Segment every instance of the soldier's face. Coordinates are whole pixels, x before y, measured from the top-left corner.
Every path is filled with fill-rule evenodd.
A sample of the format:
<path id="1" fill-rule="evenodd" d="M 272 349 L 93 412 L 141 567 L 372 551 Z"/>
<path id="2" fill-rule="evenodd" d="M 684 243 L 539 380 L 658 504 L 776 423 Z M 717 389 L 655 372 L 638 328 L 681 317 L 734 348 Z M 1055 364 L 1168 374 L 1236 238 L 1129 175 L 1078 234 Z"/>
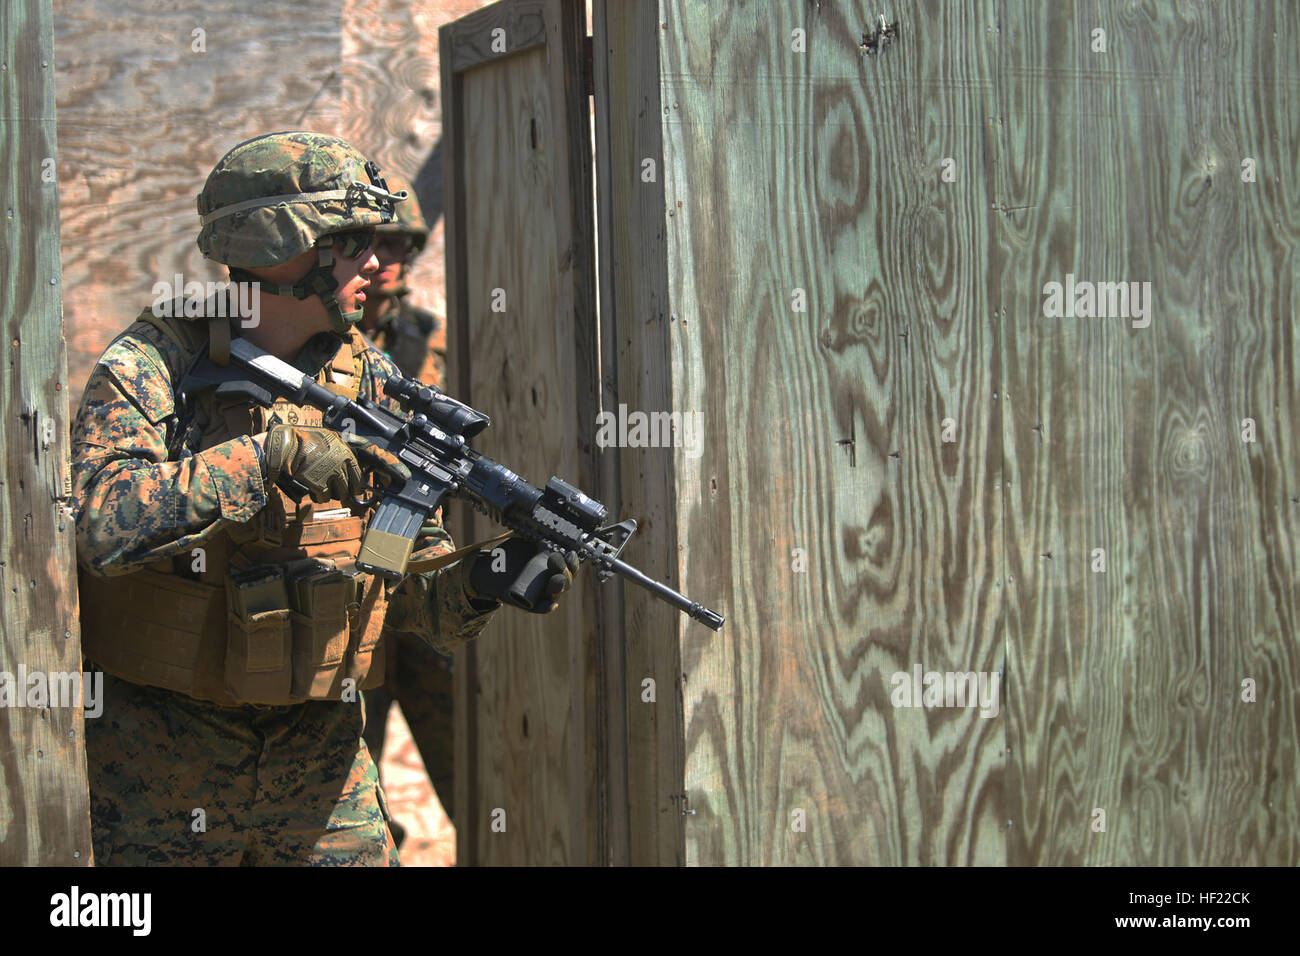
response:
<path id="1" fill-rule="evenodd" d="M 380 266 L 373 247 L 350 259 L 336 256 L 331 272 L 337 281 L 335 293 L 342 311 L 351 312 L 362 309 L 365 301 L 365 291 Z M 331 331 L 332 327 L 326 307 L 317 295 L 303 300 L 267 295 L 260 300 L 262 316 L 274 322 L 279 316 L 287 319 L 307 336 L 320 332 Z M 318 252 L 312 249 L 284 263 L 269 267 L 248 270 L 256 276 L 278 284 L 291 285 L 305 277 L 318 261 Z"/>
<path id="2" fill-rule="evenodd" d="M 399 234 L 382 234 L 377 237 L 375 252 L 378 259 L 378 269 L 372 280 L 374 286 L 377 292 L 390 295 L 394 294 L 401 286 L 406 263 L 411 247 L 410 237 Z"/>
<path id="3" fill-rule="evenodd" d="M 380 268 L 376 247 L 373 246 L 352 259 L 336 257 L 333 269 L 333 275 L 338 281 L 338 287 L 335 294 L 343 311 L 347 312 L 361 309 L 365 301 L 365 291 Z"/>

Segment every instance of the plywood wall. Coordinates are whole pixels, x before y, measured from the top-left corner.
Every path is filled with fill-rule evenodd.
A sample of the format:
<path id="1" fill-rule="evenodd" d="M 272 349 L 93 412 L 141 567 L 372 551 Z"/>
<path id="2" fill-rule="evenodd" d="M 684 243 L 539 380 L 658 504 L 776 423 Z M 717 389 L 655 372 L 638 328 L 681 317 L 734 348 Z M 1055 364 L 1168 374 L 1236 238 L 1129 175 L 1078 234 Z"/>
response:
<path id="1" fill-rule="evenodd" d="M 1003 395 L 1004 609 L 1008 671 L 1007 858 L 1014 863 L 1114 865 L 1295 865 L 1300 859 L 1300 794 L 1296 793 L 1300 614 L 1300 390 L 1295 247 L 1300 228 L 1300 11 L 1291 3 L 1262 0 L 1227 9 L 1218 4 L 1047 4 L 1010 0 L 1000 7 L 1002 76 L 993 132 L 995 203 L 989 222 L 996 264 L 995 309 Z M 1154 301 L 1147 329 L 1119 318 L 1048 319 L 1041 316 L 1043 281 L 1070 273 L 1084 280 L 1150 280 Z M 1092 30 L 1106 30 L 1107 53 L 1092 53 Z M 1254 441 L 1242 441 L 1245 419 L 1254 420 Z M 1105 551 L 1106 571 L 1096 570 L 1095 548 Z M 1243 181 L 1245 160 L 1253 162 L 1254 182 Z"/>
<path id="2" fill-rule="evenodd" d="M 593 55 L 602 409 L 616 413 L 621 403 L 637 410 L 672 408 L 672 353 L 668 319 L 666 230 L 670 219 L 658 172 L 652 182 L 642 181 L 643 161 L 662 157 L 657 3 L 596 3 L 593 8 Z M 608 654 L 611 678 L 621 690 L 622 710 L 611 709 L 609 723 L 618 746 L 610 761 L 609 786 L 622 812 L 614 828 L 626 848 L 618 861 L 640 866 L 683 864 L 685 860 L 683 681 L 679 640 L 684 620 L 675 609 L 638 588 L 612 582 L 606 587 L 621 587 L 621 604 Z M 625 558 L 651 577 L 679 588 L 681 579 L 676 520 L 677 496 L 671 448 L 612 449 L 601 450 L 605 500 L 623 517 L 633 517 L 640 525 Z"/>
<path id="3" fill-rule="evenodd" d="M 586 18 L 579 4 L 557 0 L 494 4 L 443 29 L 441 43 L 447 106 L 446 182 L 448 246 L 449 358 L 456 363 L 453 392 L 494 419 L 474 445 L 540 487 L 554 474 L 595 493 L 593 444 L 584 423 L 594 420 L 598 373 L 596 366 L 589 103 L 583 83 L 581 50 Z M 544 617 L 507 609 L 497 615 L 487 636 L 465 649 L 456 662 L 457 784 L 458 861 L 471 864 L 589 864 L 606 862 L 600 708 L 601 702 L 595 581 L 584 571 L 557 611 Z M 484 539 L 500 529 L 465 508 L 468 538 Z"/>
<path id="4" fill-rule="evenodd" d="M 609 5 L 610 33 L 640 51 L 653 42 L 659 63 L 628 55 L 627 99 L 610 107 L 612 230 L 602 244 L 604 311 L 618 343 L 614 392 L 632 408 L 699 413 L 706 447 L 700 457 L 626 448 L 619 459 L 624 508 L 673 523 L 664 576 L 729 616 L 722 634 L 667 621 L 680 652 L 629 652 L 627 673 L 682 690 L 685 812 L 678 815 L 688 864 L 1294 863 L 1300 856 L 1295 788 L 1298 477 L 1294 232 L 1300 28 L 1288 3 L 1251 3 L 1225 20 L 1218 5 L 931 1 L 896 5 L 897 39 L 869 54 L 877 7 L 865 4 Z M 1152 281 L 1154 320 L 1141 330 L 1124 318 L 1063 319 L 1043 315 L 1043 284 L 1070 274 L 1104 282 Z M 899 708 L 894 677 L 917 669 L 998 677 L 997 714 L 968 707 Z M 673 745 L 671 732 L 629 749 L 629 773 Z M 663 165 L 654 181 L 640 175 L 659 145 Z M 1094 28 L 1107 31 L 1107 53 L 1092 52 Z M 1245 157 L 1256 160 L 1256 182 L 1241 181 Z M 1255 442 L 1241 441 L 1244 418 L 1256 420 Z M 1094 548 L 1107 550 L 1106 571 L 1094 570 Z"/>
<path id="5" fill-rule="evenodd" d="M 4 216 L 0 239 L 0 421 L 0 684 L 0 865 L 83 866 L 92 860 L 80 685 L 80 642 L 75 581 L 74 532 L 70 511 L 67 364 L 60 319 L 59 205 L 53 158 L 57 153 L 52 15 L 48 0 L 33 3 L 7 0 L 0 4 L 0 206 Z"/>
<path id="6" fill-rule="evenodd" d="M 445 318 L 445 262 L 441 144 L 444 109 L 441 92 L 438 28 L 486 5 L 489 0 L 438 0 L 431 2 L 376 0 L 343 0 L 342 89 L 338 135 L 413 182 L 425 217 L 433 230 L 424 252 L 416 261 L 409 280 L 412 303 Z M 445 337 L 445 325 L 436 335 Z"/>
<path id="7" fill-rule="evenodd" d="M 91 367 L 108 342 L 153 301 L 151 286 L 178 273 L 204 281 L 220 279 L 224 270 L 201 257 L 194 242 L 198 229 L 195 198 L 212 166 L 231 146 L 256 135 L 282 129 L 311 129 L 343 137 L 416 182 L 432 222 L 441 208 L 437 147 L 441 126 L 436 27 L 484 4 L 471 0 L 440 0 L 430 3 L 342 0 L 264 4 L 225 0 L 186 9 L 154 0 L 125 7 L 96 0 L 54 0 L 55 68 L 61 150 L 58 155 L 71 393 L 74 408 Z M 413 302 L 441 314 L 444 308 L 440 224 L 412 276 Z"/>
<path id="8" fill-rule="evenodd" d="M 293 2 L 254 6 L 240 0 L 223 0 L 189 8 L 155 2 L 127 6 L 102 0 L 54 0 L 55 44 L 60 143 L 58 161 L 65 287 L 64 306 L 74 410 L 91 367 L 105 346 L 153 301 L 152 286 L 181 272 L 187 280 L 220 281 L 225 270 L 201 256 L 194 241 L 199 227 L 195 199 L 209 171 L 228 149 L 247 138 L 280 129 L 313 129 L 337 135 L 340 125 L 342 11 L 339 3 Z"/>

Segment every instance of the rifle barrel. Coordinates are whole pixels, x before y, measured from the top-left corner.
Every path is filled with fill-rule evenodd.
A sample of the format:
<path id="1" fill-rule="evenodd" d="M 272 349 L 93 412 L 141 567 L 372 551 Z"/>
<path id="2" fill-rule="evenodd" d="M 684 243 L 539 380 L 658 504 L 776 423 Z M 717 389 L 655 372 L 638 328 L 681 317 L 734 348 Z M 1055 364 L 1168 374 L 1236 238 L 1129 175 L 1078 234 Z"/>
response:
<path id="1" fill-rule="evenodd" d="M 651 591 L 664 600 L 672 604 L 692 618 L 703 623 L 715 631 L 719 631 L 724 621 L 722 616 L 702 605 L 691 600 L 668 586 L 646 575 L 636 568 L 619 559 L 615 559 L 608 565 L 611 570 Z"/>

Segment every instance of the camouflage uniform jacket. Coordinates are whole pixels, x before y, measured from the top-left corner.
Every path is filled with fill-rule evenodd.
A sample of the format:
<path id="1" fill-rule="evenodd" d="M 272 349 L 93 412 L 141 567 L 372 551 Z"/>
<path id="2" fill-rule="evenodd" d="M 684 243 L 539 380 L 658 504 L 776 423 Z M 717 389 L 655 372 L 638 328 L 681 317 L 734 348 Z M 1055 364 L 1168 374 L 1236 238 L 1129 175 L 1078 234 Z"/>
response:
<path id="1" fill-rule="evenodd" d="M 225 529 L 253 518 L 268 502 L 256 448 L 250 437 L 239 437 L 196 453 L 183 446 L 173 387 L 184 374 L 185 352 L 151 324 L 136 321 L 107 348 L 89 378 L 73 428 L 72 478 L 79 562 L 90 573 L 103 577 L 127 574 L 163 559 L 186 555 Z M 443 652 L 480 635 L 498 604 L 483 612 L 475 608 L 464 593 L 460 564 L 434 572 L 407 575 L 390 594 L 385 626 L 392 631 L 413 634 Z M 383 393 L 383 383 L 397 371 L 391 361 L 373 349 L 364 352 L 358 393 L 398 412 L 401 408 Z M 316 375 L 338 350 L 338 339 L 323 333 L 308 341 L 293 363 L 306 374 Z M 439 516 L 426 523 L 412 560 L 451 552 L 455 547 Z"/>

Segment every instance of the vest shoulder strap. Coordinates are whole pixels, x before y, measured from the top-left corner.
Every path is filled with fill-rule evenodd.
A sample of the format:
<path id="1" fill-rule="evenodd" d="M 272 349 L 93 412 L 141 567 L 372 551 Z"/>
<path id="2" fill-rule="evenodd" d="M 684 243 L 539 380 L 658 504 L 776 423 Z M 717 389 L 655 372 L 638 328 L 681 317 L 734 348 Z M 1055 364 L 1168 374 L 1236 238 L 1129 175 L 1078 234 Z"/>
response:
<path id="1" fill-rule="evenodd" d="M 355 400 L 359 393 L 363 370 L 362 354 L 368 347 L 358 331 L 354 327 L 348 342 L 342 343 L 335 355 L 326 365 L 320 384 L 336 394 L 342 395 L 351 400 Z"/>
<path id="2" fill-rule="evenodd" d="M 182 354 L 182 368 L 188 367 L 206 343 L 212 351 L 213 360 L 220 365 L 223 351 L 228 361 L 229 347 L 229 327 L 225 319 L 215 319 L 209 324 L 180 320 L 167 316 L 158 316 L 146 309 L 137 319 L 155 328 L 178 348 Z M 349 341 L 341 344 L 339 350 L 326 366 L 328 373 L 323 376 L 325 387 L 352 400 L 356 400 L 363 371 L 362 355 L 370 347 L 360 333 L 353 328 Z"/>
<path id="3" fill-rule="evenodd" d="M 182 368 L 188 367 L 198 353 L 207 337 L 207 329 L 197 323 L 157 316 L 150 310 L 145 310 L 136 319 L 154 327 L 182 352 Z"/>
<path id="4" fill-rule="evenodd" d="M 223 367 L 229 365 L 231 338 L 229 322 L 225 317 L 212 317 L 209 321 L 208 329 L 209 333 L 209 355 L 214 364 Z"/>
<path id="5" fill-rule="evenodd" d="M 351 352 L 353 356 L 358 358 L 371 347 L 359 329 L 354 326 L 351 330 L 350 339 Z"/>

